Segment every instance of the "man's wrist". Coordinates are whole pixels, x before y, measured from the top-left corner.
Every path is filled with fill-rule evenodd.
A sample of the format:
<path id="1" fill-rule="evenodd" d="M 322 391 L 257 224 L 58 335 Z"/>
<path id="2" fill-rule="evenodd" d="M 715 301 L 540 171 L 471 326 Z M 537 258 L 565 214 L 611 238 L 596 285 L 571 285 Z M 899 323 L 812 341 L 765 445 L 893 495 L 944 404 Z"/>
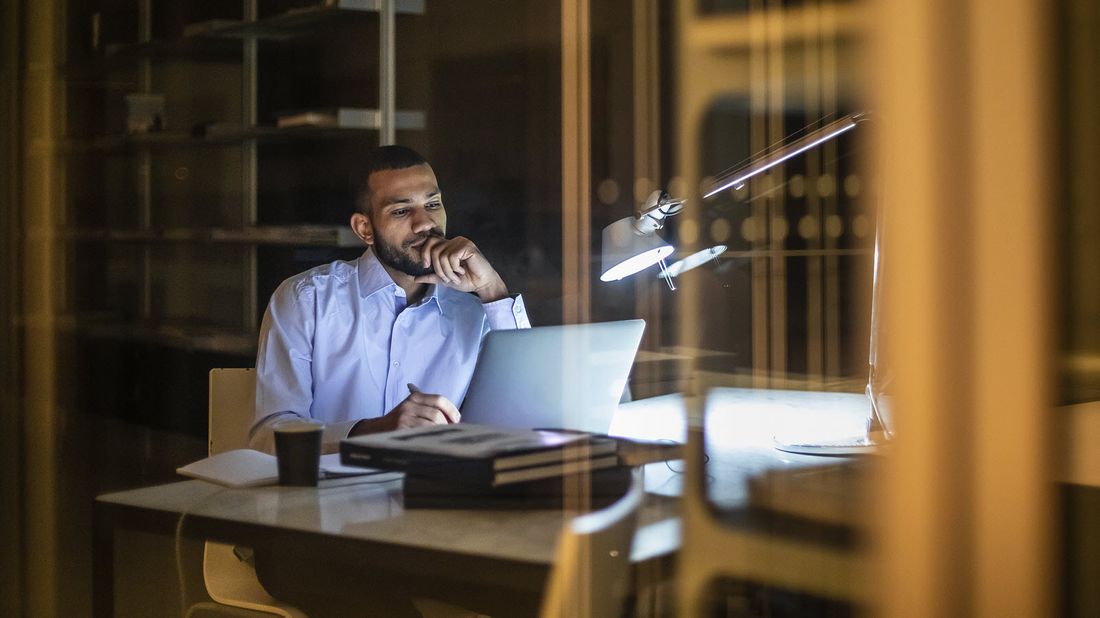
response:
<path id="1" fill-rule="evenodd" d="M 348 434 L 349 437 L 383 432 L 392 430 L 391 423 L 388 415 L 380 417 L 360 420 L 352 427 Z"/>
<path id="2" fill-rule="evenodd" d="M 498 277 L 496 281 L 475 290 L 475 293 L 479 298 L 483 304 L 485 304 L 506 298 L 509 295 L 508 290 L 502 279 Z"/>

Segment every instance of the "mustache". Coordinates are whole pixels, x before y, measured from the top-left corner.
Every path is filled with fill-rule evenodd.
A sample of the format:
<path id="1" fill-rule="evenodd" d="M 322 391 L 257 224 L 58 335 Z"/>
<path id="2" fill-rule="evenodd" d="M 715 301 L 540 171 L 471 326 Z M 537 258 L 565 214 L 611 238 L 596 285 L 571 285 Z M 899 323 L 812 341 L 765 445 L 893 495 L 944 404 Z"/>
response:
<path id="1" fill-rule="evenodd" d="M 404 242 L 403 247 L 407 249 L 413 245 L 432 237 L 443 239 L 446 238 L 442 230 L 438 228 L 433 228 L 425 232 L 419 233 L 411 239 Z"/>

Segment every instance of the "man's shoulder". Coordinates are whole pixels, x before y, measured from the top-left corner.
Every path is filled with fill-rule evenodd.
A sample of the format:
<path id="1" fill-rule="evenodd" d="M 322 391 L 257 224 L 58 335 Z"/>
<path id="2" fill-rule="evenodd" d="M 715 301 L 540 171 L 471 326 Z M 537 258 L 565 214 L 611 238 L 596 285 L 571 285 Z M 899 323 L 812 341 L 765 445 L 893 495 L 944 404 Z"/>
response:
<path id="1" fill-rule="evenodd" d="M 320 265 L 292 276 L 283 281 L 276 293 L 291 294 L 298 297 L 316 294 L 320 290 L 330 291 L 342 287 L 346 287 L 350 281 L 354 281 L 358 266 L 353 262 L 339 260 L 326 264 Z"/>

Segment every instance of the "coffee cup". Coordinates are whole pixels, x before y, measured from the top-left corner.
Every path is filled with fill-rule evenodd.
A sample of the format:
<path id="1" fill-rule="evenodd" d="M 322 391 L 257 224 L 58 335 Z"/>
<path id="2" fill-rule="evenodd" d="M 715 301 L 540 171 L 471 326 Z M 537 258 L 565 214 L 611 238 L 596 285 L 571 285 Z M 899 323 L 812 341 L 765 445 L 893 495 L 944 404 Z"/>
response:
<path id="1" fill-rule="evenodd" d="M 275 439 L 279 484 L 289 486 L 316 486 L 318 482 L 322 436 L 324 425 L 319 421 L 300 419 L 277 423 L 273 428 Z"/>

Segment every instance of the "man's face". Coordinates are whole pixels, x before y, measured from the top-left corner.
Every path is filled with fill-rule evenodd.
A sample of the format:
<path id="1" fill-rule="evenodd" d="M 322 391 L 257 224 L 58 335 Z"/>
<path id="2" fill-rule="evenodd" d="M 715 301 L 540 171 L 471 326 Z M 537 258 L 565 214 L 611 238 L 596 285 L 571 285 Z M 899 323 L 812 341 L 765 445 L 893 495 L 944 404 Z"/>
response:
<path id="1" fill-rule="evenodd" d="M 427 164 L 409 168 L 376 172 L 368 180 L 370 191 L 369 215 L 366 222 L 368 231 L 364 239 L 373 246 L 379 261 L 393 269 L 411 276 L 429 275 L 434 269 L 422 265 L 420 247 L 429 236 L 444 237 L 446 229 L 446 214 L 434 172 Z"/>

